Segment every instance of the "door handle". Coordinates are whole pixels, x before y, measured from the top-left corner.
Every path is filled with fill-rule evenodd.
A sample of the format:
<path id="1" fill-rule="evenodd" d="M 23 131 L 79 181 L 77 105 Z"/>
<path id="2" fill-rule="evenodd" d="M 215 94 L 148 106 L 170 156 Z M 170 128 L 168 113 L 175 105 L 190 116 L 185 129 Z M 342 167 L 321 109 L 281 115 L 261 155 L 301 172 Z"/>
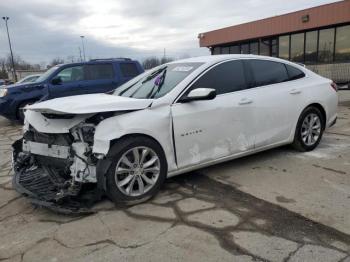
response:
<path id="1" fill-rule="evenodd" d="M 246 98 L 244 98 L 239 101 L 239 105 L 245 105 L 253 103 L 253 100 Z"/>
<path id="2" fill-rule="evenodd" d="M 296 94 L 300 94 L 302 91 L 298 89 L 292 89 L 291 91 L 290 89 L 290 94 L 295 95 Z"/>

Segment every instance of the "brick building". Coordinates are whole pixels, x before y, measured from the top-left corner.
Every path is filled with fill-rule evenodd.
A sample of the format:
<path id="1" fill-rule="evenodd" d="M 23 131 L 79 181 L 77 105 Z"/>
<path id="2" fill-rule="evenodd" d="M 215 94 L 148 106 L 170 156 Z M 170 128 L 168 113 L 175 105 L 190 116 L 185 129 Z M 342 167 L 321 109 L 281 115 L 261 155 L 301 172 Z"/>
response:
<path id="1" fill-rule="evenodd" d="M 339 83 L 350 82 L 350 0 L 346 0 L 273 17 L 203 33 L 199 34 L 200 47 L 208 47 L 213 55 L 222 54 L 235 54 L 239 53 L 250 54 L 257 54 L 278 57 L 296 62 L 305 64 L 310 69 L 320 74 L 330 78 Z"/>

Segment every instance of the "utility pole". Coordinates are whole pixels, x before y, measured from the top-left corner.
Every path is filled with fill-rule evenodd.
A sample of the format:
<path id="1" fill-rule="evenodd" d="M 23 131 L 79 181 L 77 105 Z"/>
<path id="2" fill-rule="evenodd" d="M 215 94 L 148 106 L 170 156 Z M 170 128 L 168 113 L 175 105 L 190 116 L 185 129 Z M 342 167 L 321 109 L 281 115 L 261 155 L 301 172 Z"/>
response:
<path id="1" fill-rule="evenodd" d="M 85 36 L 81 35 L 83 36 L 80 36 L 82 42 L 83 52 L 84 61 L 86 61 L 85 49 L 84 40 Z"/>
<path id="2" fill-rule="evenodd" d="M 13 72 L 12 73 L 15 80 L 17 83 L 17 77 L 15 67 L 13 54 L 11 42 L 8 28 L 8 23 L 9 17 L 2 17 L 5 22 L 7 33 L 9 45 L 11 57 L 12 68 Z"/>
<path id="3" fill-rule="evenodd" d="M 78 46 L 80 58 L 80 62 L 83 62 L 81 48 L 79 47 Z"/>

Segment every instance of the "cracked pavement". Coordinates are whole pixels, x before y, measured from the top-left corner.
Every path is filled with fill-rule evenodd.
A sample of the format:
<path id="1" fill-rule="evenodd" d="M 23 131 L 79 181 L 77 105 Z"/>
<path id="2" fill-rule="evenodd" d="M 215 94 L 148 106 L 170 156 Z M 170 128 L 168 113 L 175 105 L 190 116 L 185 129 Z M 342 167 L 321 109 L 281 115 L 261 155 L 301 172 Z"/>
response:
<path id="1" fill-rule="evenodd" d="M 42 208 L 35 207 L 13 190 L 11 184 L 11 154 L 10 145 L 20 134 L 22 127 L 0 118 L 0 261 L 335 261 L 350 262 L 350 256 L 350 179 L 350 166 L 349 162 L 350 148 L 350 91 L 342 91 L 341 96 L 347 97 L 340 105 L 340 120 L 336 127 L 329 130 L 319 149 L 313 152 L 300 155 L 292 150 L 284 147 L 177 177 L 167 180 L 160 193 L 153 199 L 143 204 L 126 208 L 115 207 L 111 202 L 105 200 L 95 205 L 93 214 L 84 216 L 74 216 L 60 215 Z"/>

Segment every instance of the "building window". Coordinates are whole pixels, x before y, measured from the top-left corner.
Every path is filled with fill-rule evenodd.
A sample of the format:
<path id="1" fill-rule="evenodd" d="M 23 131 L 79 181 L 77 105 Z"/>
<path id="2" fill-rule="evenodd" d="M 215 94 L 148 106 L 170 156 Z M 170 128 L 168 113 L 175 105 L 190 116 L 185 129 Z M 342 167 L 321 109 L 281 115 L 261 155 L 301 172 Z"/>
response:
<path id="1" fill-rule="evenodd" d="M 346 26 L 338 27 L 336 33 L 336 39 L 335 56 L 335 60 L 340 62 L 345 61 L 350 61 L 350 24 Z"/>
<path id="2" fill-rule="evenodd" d="M 271 38 L 271 55 L 272 57 L 276 57 L 278 56 L 277 49 L 277 38 L 273 38 L 272 40 Z"/>
<path id="3" fill-rule="evenodd" d="M 246 44 L 242 44 L 241 47 L 241 53 L 244 54 L 249 54 L 249 44 L 248 43 Z"/>
<path id="4" fill-rule="evenodd" d="M 214 47 L 212 53 L 213 55 L 217 55 L 221 53 L 221 48 L 219 47 Z"/>
<path id="5" fill-rule="evenodd" d="M 229 54 L 230 52 L 230 48 L 228 47 L 222 47 L 221 50 L 221 54 Z"/>
<path id="6" fill-rule="evenodd" d="M 329 29 L 320 30 L 319 33 L 319 44 L 318 48 L 319 52 L 318 53 L 318 62 L 323 63 L 328 63 L 333 61 L 334 41 L 334 35 L 335 29 L 333 28 Z"/>
<path id="7" fill-rule="evenodd" d="M 230 54 L 240 54 L 240 46 L 238 45 L 234 45 L 236 46 L 231 46 L 230 49 Z"/>
<path id="8" fill-rule="evenodd" d="M 317 44 L 318 32 L 316 31 L 312 31 L 310 32 L 306 32 L 305 41 L 305 63 L 307 64 L 316 63 L 317 61 Z"/>
<path id="9" fill-rule="evenodd" d="M 289 52 L 290 40 L 289 35 L 285 35 L 287 36 L 280 36 L 279 39 L 279 49 L 278 56 L 283 59 L 289 60 Z"/>
<path id="10" fill-rule="evenodd" d="M 250 45 L 250 53 L 253 54 L 258 55 L 259 53 L 259 43 L 257 42 L 251 42 Z"/>
<path id="11" fill-rule="evenodd" d="M 260 55 L 266 56 L 270 56 L 270 39 L 264 39 L 260 41 Z"/>
<path id="12" fill-rule="evenodd" d="M 300 33 L 296 34 L 292 34 L 291 37 L 291 55 L 290 59 L 295 62 L 304 62 L 304 33 Z"/>

